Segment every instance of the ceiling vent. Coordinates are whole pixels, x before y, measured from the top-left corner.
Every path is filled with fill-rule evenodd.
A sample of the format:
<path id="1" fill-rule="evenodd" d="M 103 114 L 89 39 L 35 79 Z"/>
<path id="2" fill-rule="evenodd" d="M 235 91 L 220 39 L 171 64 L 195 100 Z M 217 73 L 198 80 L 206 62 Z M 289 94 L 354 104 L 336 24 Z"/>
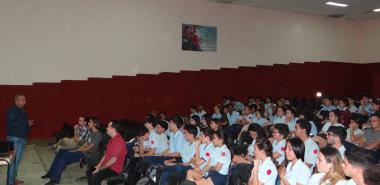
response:
<path id="1" fill-rule="evenodd" d="M 343 14 L 330 14 L 325 16 L 332 18 L 338 18 L 346 16 Z"/>

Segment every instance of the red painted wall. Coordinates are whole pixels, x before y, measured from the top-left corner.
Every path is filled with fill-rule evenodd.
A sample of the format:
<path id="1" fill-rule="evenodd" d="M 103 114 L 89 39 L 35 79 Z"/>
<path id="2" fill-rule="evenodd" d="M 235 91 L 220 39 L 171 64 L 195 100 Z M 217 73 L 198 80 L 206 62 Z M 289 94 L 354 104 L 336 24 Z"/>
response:
<path id="1" fill-rule="evenodd" d="M 179 73 L 162 73 L 158 75 L 139 75 L 135 77 L 123 76 L 115 76 L 111 78 L 90 78 L 85 81 L 72 81 L 64 80 L 60 83 L 36 83 L 31 86 L 10 86 L 6 85 L 0 86 L 0 118 L 1 122 L 0 131 L 0 138 L 5 136 L 5 112 L 13 103 L 13 96 L 17 93 L 24 93 L 27 97 L 27 110 L 31 119 L 35 120 L 35 125 L 31 133 L 30 138 L 50 138 L 53 132 L 59 130 L 64 122 L 74 123 L 79 115 L 96 115 L 104 122 L 114 119 L 129 118 L 136 120 L 143 120 L 145 114 L 151 110 L 164 110 L 171 114 L 176 112 L 187 113 L 189 106 L 193 104 L 204 103 L 209 111 L 217 103 L 221 102 L 222 96 L 228 95 L 245 101 L 248 95 L 260 96 L 285 97 L 313 97 L 316 91 L 321 91 L 326 95 L 336 96 L 359 95 L 365 91 L 380 94 L 380 78 L 378 74 L 375 78 L 376 69 L 380 64 L 358 64 L 327 62 L 314 63 L 307 62 L 303 64 L 297 64 L 249 67 L 241 67 L 237 69 L 230 69 L 191 71 L 183 71 Z"/>

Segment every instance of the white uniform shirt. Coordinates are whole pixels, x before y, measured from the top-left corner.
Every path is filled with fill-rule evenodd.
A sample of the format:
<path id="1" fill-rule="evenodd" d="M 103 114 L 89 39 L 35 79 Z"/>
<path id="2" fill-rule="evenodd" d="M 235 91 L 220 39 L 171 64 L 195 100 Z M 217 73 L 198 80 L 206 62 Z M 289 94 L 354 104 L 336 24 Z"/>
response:
<path id="1" fill-rule="evenodd" d="M 275 116 L 274 118 L 273 116 L 272 122 L 273 124 L 277 124 L 281 123 L 284 124 L 285 122 L 286 116 L 285 115 L 281 117 Z"/>
<path id="2" fill-rule="evenodd" d="M 311 138 L 310 137 L 304 142 L 305 146 L 305 152 L 304 159 L 305 163 L 308 163 L 314 165 L 312 166 L 313 168 L 317 160 L 319 151 L 319 147 L 317 143 Z"/>
<path id="3" fill-rule="evenodd" d="M 346 149 L 343 144 L 338 150 L 341 155 L 342 159 L 344 158 Z"/>
<path id="4" fill-rule="evenodd" d="M 310 179 L 308 183 L 308 185 L 329 185 L 330 183 L 330 181 L 329 180 L 321 183 L 322 182 L 320 182 L 322 178 L 327 174 L 323 173 L 315 173 L 317 174 L 313 174 Z M 345 185 L 347 181 L 345 180 L 341 180 L 339 181 L 334 185 Z"/>
<path id="5" fill-rule="evenodd" d="M 200 158 L 203 159 L 204 163 L 203 162 L 200 166 L 201 169 L 205 169 L 204 168 L 207 164 L 210 159 L 213 152 L 215 152 L 215 148 L 213 144 L 214 143 L 211 143 L 207 145 L 205 144 L 201 144 L 199 147 Z"/>
<path id="6" fill-rule="evenodd" d="M 181 154 L 182 161 L 183 163 L 187 163 L 191 161 L 190 160 L 194 157 L 195 153 L 195 142 L 191 143 L 187 141 L 186 141 L 182 150 L 180 154 Z"/>
<path id="7" fill-rule="evenodd" d="M 249 156 L 254 156 L 254 146 L 256 142 L 256 140 L 252 140 L 252 143 L 248 146 L 247 153 Z"/>
<path id="8" fill-rule="evenodd" d="M 355 181 L 353 179 L 349 179 L 351 180 L 346 181 L 346 185 L 356 185 Z"/>
<path id="9" fill-rule="evenodd" d="M 268 157 L 259 165 L 258 176 L 258 181 L 264 185 L 275 185 L 276 179 L 278 174 L 277 169 L 270 157 Z"/>
<path id="10" fill-rule="evenodd" d="M 307 185 L 308 182 L 311 174 L 311 172 L 307 165 L 300 159 L 293 165 L 291 162 L 287 165 L 286 169 L 286 173 L 285 178 L 286 178 L 290 185 L 296 185 L 297 183 L 305 185 Z"/>
<path id="11" fill-rule="evenodd" d="M 329 122 L 326 122 L 322 128 L 322 129 L 320 133 L 328 134 L 327 133 L 327 132 L 330 126 L 339 126 L 343 127 L 345 126 L 340 123 L 337 123 L 333 124 Z"/>
<path id="12" fill-rule="evenodd" d="M 216 166 L 217 163 L 221 163 L 223 164 L 221 169 L 217 172 L 222 175 L 227 175 L 229 171 L 229 167 L 231 162 L 231 155 L 230 150 L 226 147 L 228 146 L 224 145 L 218 149 L 217 156 L 215 162 L 217 162 L 213 164 L 216 164 L 211 166 Z M 210 160 L 212 160 L 211 163 L 213 163 L 213 159 Z"/>
<path id="13" fill-rule="evenodd" d="M 156 143 L 156 147 L 155 154 L 159 154 L 164 152 L 169 149 L 169 144 L 168 144 L 169 142 L 166 134 L 165 133 L 159 134 L 156 133 L 155 136 L 155 140 L 154 142 Z"/>
<path id="14" fill-rule="evenodd" d="M 274 140 L 272 145 L 273 149 L 273 153 L 277 152 L 281 154 L 281 156 L 275 160 L 279 163 L 277 164 L 281 164 L 284 161 L 285 157 L 286 141 L 285 139 L 284 139 L 280 141 Z"/>

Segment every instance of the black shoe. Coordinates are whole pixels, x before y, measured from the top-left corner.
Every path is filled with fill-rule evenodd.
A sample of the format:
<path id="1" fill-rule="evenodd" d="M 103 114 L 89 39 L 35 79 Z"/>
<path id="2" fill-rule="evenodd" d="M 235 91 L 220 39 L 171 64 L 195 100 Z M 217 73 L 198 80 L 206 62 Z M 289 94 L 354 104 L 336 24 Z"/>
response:
<path id="1" fill-rule="evenodd" d="M 54 185 L 59 184 L 59 182 L 52 180 L 49 181 L 49 182 L 44 185 Z"/>
<path id="2" fill-rule="evenodd" d="M 43 179 L 46 179 L 51 178 L 48 174 L 46 174 L 40 177 Z"/>

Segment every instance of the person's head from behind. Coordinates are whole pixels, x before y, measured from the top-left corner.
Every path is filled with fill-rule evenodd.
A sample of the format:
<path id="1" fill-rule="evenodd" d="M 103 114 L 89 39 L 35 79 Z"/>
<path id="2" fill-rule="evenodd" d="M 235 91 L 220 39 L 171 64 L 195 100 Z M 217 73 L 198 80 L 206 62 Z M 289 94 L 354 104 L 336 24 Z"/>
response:
<path id="1" fill-rule="evenodd" d="M 213 118 L 213 120 L 212 118 L 209 126 L 214 132 L 219 130 L 220 124 L 220 119 L 216 118 Z"/>
<path id="2" fill-rule="evenodd" d="M 176 132 L 181 128 L 183 124 L 183 119 L 178 115 L 176 114 L 172 116 L 169 122 L 169 127 L 170 131 L 175 132 Z"/>
<path id="3" fill-rule="evenodd" d="M 201 131 L 200 137 L 201 143 L 207 143 L 212 142 L 214 132 L 210 129 L 212 128 L 205 127 L 207 128 L 203 128 Z"/>
<path id="4" fill-rule="evenodd" d="M 361 148 L 357 148 L 357 149 L 348 150 L 345 152 L 345 156 L 343 160 L 342 167 L 345 174 L 345 175 L 354 179 L 362 179 L 363 177 L 363 173 L 366 169 L 370 168 L 377 162 L 374 156 L 366 150 Z"/>
<path id="5" fill-rule="evenodd" d="M 305 119 L 300 119 L 296 121 L 295 130 L 295 136 L 300 138 L 304 137 L 308 137 L 310 133 L 311 129 L 311 125 L 309 121 Z"/>
<path id="6" fill-rule="evenodd" d="M 300 160 L 304 161 L 305 146 L 302 140 L 296 137 L 295 138 L 291 138 L 287 140 L 285 153 L 287 160 L 292 161 L 292 162 L 295 161 Z"/>
<path id="7" fill-rule="evenodd" d="M 183 130 L 184 135 L 186 139 L 186 140 L 191 142 L 195 140 L 197 135 L 198 135 L 197 127 L 192 125 L 186 125 Z"/>
<path id="8" fill-rule="evenodd" d="M 325 173 L 327 175 L 320 181 L 323 182 L 328 179 L 331 183 L 331 184 L 335 184 L 340 180 L 344 178 L 344 173 L 342 167 L 342 158 L 338 150 L 335 148 L 328 146 L 321 149 L 320 148 L 320 152 L 318 156 L 317 163 L 316 161 L 318 171 L 322 173 Z"/>
<path id="9" fill-rule="evenodd" d="M 342 144 L 345 140 L 347 136 L 347 132 L 345 128 L 340 126 L 330 126 L 328 130 L 327 131 L 327 143 L 334 146 L 338 145 L 342 145 Z"/>
<path id="10" fill-rule="evenodd" d="M 168 128 L 168 123 L 165 121 L 161 120 L 157 122 L 155 129 L 157 134 L 161 134 L 165 133 L 165 132 Z"/>
<path id="11" fill-rule="evenodd" d="M 364 183 L 367 185 L 378 185 L 380 181 L 380 164 L 377 164 L 371 167 L 372 168 L 367 168 L 364 172 Z"/>
<path id="12" fill-rule="evenodd" d="M 370 120 L 370 124 L 373 129 L 378 129 L 380 126 L 380 113 L 376 113 L 372 115 L 371 114 Z"/>
<path id="13" fill-rule="evenodd" d="M 273 128 L 273 138 L 278 141 L 280 141 L 287 138 L 289 134 L 289 129 L 288 125 L 284 124 L 275 124 Z"/>
<path id="14" fill-rule="evenodd" d="M 142 127 L 139 129 L 138 136 L 142 141 L 148 141 L 150 136 L 149 131 L 146 127 Z"/>
<path id="15" fill-rule="evenodd" d="M 15 105 L 20 108 L 24 108 L 26 104 L 26 96 L 23 94 L 16 94 L 14 98 Z"/>
<path id="16" fill-rule="evenodd" d="M 108 123 L 107 130 L 107 134 L 111 137 L 113 137 L 117 135 L 118 134 L 122 134 L 121 131 L 122 127 L 121 129 L 121 125 L 119 121 L 112 121 Z"/>
<path id="17" fill-rule="evenodd" d="M 267 159 L 265 158 L 270 157 L 272 156 L 272 152 L 273 148 L 271 143 L 268 139 L 265 138 L 257 140 L 254 146 L 254 156 L 259 159 L 262 160 Z"/>
<path id="18" fill-rule="evenodd" d="M 328 117 L 329 122 L 334 123 L 338 123 L 340 116 L 340 111 L 338 110 L 333 110 L 329 112 L 329 119 Z"/>
<path id="19" fill-rule="evenodd" d="M 266 138 L 266 133 L 264 129 L 260 125 L 256 123 L 253 123 L 249 125 L 248 130 L 250 135 L 253 140 L 257 140 L 261 139 Z"/>
<path id="20" fill-rule="evenodd" d="M 213 143 L 215 147 L 219 147 L 223 146 L 226 142 L 227 136 L 223 131 L 216 131 L 218 132 L 214 132 L 213 137 Z"/>

